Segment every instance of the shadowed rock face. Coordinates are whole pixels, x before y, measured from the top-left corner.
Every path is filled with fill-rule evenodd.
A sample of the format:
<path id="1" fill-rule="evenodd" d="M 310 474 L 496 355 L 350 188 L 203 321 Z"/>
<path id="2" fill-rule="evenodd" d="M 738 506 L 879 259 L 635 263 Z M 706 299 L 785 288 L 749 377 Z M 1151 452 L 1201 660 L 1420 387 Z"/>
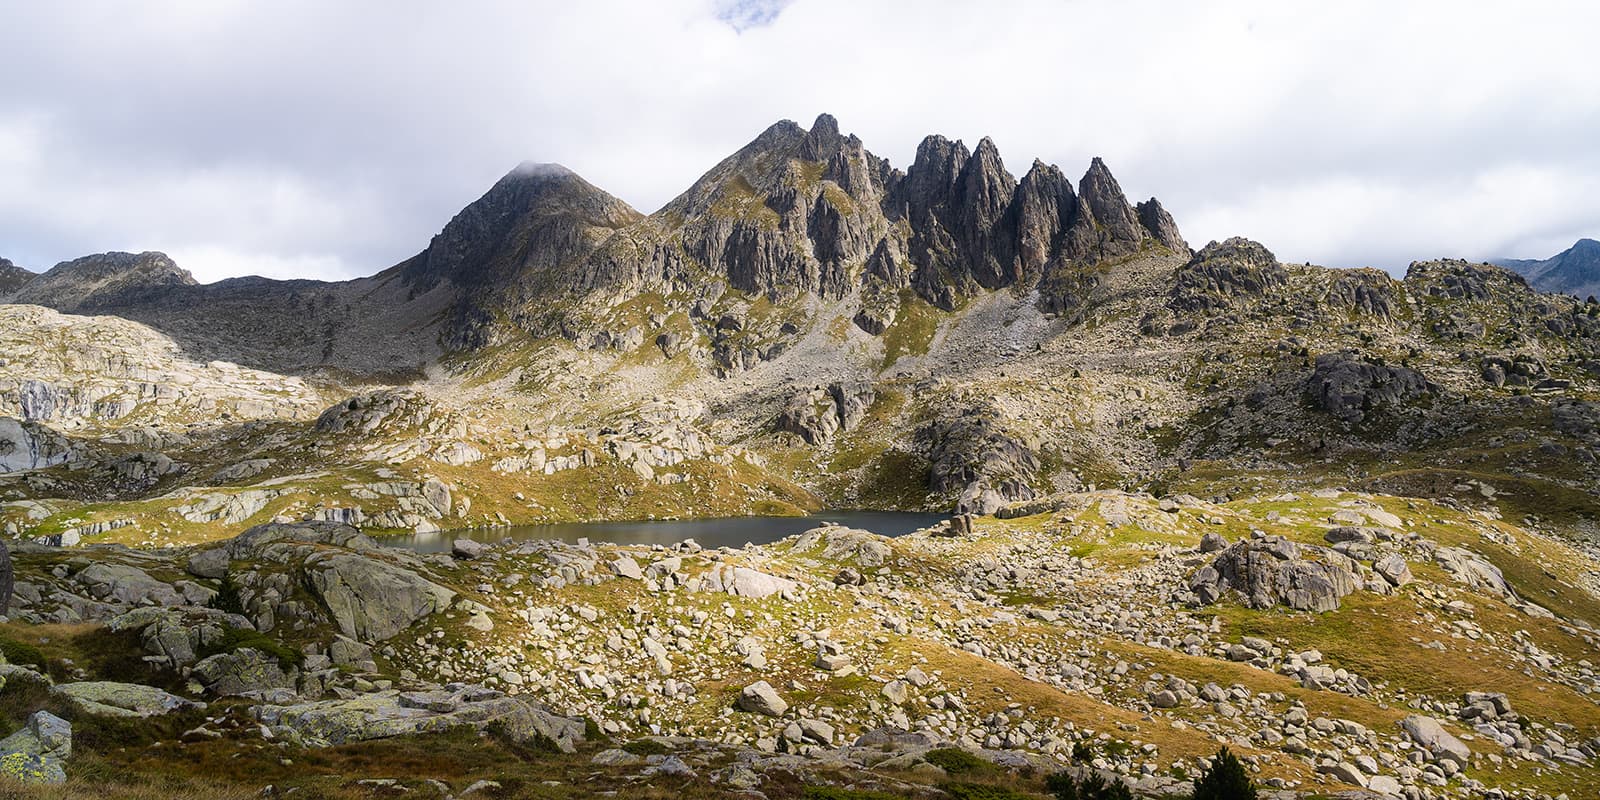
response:
<path id="1" fill-rule="evenodd" d="M 1406 367 L 1392 366 L 1365 360 L 1355 353 L 1341 352 L 1317 356 L 1315 369 L 1306 384 L 1307 391 L 1315 405 L 1322 410 L 1347 423 L 1361 422 L 1373 411 L 1398 407 L 1434 392 L 1433 386 L 1418 372 Z"/>
<path id="2" fill-rule="evenodd" d="M 32 272 L 16 265 L 8 259 L 0 258 L 0 300 L 5 300 L 7 296 L 17 291 L 23 286 L 36 277 Z"/>

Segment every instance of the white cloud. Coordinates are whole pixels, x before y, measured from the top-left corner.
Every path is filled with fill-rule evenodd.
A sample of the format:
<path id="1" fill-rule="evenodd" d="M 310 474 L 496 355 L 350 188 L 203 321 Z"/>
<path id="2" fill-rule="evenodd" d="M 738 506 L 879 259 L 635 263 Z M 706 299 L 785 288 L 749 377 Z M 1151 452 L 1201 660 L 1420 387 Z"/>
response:
<path id="1" fill-rule="evenodd" d="M 1587 40 L 1600 12 L 1584 2 L 1478 3 L 1088 2 L 863 2 L 852 0 L 661 0 L 651 3 L 189 2 L 48 4 L 5 0 L 0 49 L 17 68 L 0 77 L 0 254 L 35 267 L 96 250 L 149 247 L 193 254 L 197 275 L 250 271 L 328 277 L 374 272 L 419 250 L 453 213 L 521 160 L 558 161 L 648 212 L 775 120 L 829 113 L 902 168 L 925 133 L 995 138 L 1014 173 L 1039 156 L 1077 174 L 1093 155 L 1104 155 L 1131 195 L 1162 197 L 1194 244 L 1239 233 L 1259 239 L 1287 259 L 1394 267 L 1438 254 L 1548 256 L 1567 237 L 1600 235 L 1600 95 Z"/>

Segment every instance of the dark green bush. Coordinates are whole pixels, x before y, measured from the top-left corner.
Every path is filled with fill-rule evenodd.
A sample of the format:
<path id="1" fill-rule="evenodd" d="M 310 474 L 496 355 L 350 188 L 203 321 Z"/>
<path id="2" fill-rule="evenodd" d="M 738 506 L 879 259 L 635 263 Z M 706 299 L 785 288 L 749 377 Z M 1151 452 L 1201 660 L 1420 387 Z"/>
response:
<path id="1" fill-rule="evenodd" d="M 810 785 L 803 787 L 802 794 L 803 800 L 904 800 L 904 796 L 876 790 L 862 790 L 831 786 Z"/>
<path id="2" fill-rule="evenodd" d="M 225 573 L 219 583 L 217 594 L 209 601 L 208 607 L 229 613 L 242 615 L 246 614 L 238 588 L 232 578 L 230 573 Z"/>
<path id="3" fill-rule="evenodd" d="M 1069 772 L 1062 772 L 1051 776 L 1046 781 L 1046 788 L 1056 800 L 1131 800 L 1131 791 L 1126 783 L 1116 779 L 1108 780 L 1095 771 L 1080 781 Z"/>
<path id="4" fill-rule="evenodd" d="M 669 748 L 657 741 L 650 739 L 639 739 L 622 745 L 620 749 L 637 756 L 664 755 L 670 752 Z"/>
<path id="5" fill-rule="evenodd" d="M 281 668 L 286 670 L 300 666 L 304 660 L 304 654 L 267 635 L 254 630 L 237 628 L 227 628 L 220 640 L 207 646 L 202 647 L 198 655 L 203 658 L 222 653 L 229 653 L 245 648 L 258 650 L 276 658 Z"/>
<path id="6" fill-rule="evenodd" d="M 5 661 L 12 664 L 33 666 L 43 672 L 46 668 L 46 659 L 38 648 L 32 645 L 7 639 L 0 639 L 0 656 L 4 657 Z"/>
<path id="7" fill-rule="evenodd" d="M 987 784 L 954 782 L 942 784 L 939 788 L 954 800 L 1033 800 L 1032 796 L 1007 787 Z"/>
<path id="8" fill-rule="evenodd" d="M 941 768 L 953 775 L 984 772 L 993 769 L 993 765 L 979 757 L 959 748 L 937 748 L 929 751 L 922 756 L 923 760 Z"/>
<path id="9" fill-rule="evenodd" d="M 1219 752 L 1210 767 L 1195 782 L 1193 800 L 1257 800 L 1257 791 L 1243 764 L 1224 747 Z"/>

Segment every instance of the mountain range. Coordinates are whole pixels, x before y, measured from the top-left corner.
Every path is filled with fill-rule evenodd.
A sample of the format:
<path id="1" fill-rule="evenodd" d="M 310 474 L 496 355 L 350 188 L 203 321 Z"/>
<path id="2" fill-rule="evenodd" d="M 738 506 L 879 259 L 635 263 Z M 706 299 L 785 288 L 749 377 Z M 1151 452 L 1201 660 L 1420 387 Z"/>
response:
<path id="1" fill-rule="evenodd" d="M 0 781 L 63 781 L 80 796 L 117 797 L 123 784 L 189 796 L 543 796 L 847 798 L 1034 798 L 1109 781 L 1142 797 L 1182 797 L 1233 748 L 1241 775 L 1277 797 L 1579 797 L 1595 785 L 1600 698 L 1600 303 L 1539 288 L 1581 270 L 1593 241 L 1545 263 L 1416 262 L 1404 274 L 1284 263 L 1264 244 L 1238 236 L 1192 248 L 1157 199 L 1131 202 L 1098 157 L 1076 178 L 1037 159 L 1016 178 L 993 145 L 928 136 L 901 171 L 823 115 L 809 128 L 779 121 L 648 216 L 556 164 L 522 163 L 448 221 L 417 255 L 367 277 L 340 282 L 238 278 L 205 285 L 161 252 L 89 254 L 36 274 L 0 262 L 0 526 L 13 560 L 1 560 Z M 767 545 L 625 544 L 506 535 L 547 523 L 813 514 L 815 527 Z M 829 509 L 938 512 L 941 522 L 896 538 L 827 523 Z"/>

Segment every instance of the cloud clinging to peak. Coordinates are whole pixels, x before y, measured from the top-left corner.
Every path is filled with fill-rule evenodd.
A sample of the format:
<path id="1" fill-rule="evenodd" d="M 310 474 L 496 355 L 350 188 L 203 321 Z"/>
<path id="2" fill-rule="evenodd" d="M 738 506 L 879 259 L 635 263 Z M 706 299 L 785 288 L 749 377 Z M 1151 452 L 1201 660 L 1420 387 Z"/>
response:
<path id="1" fill-rule="evenodd" d="M 248 272 L 333 279 L 375 272 L 417 251 L 460 208 L 521 162 L 557 162 L 649 213 L 775 120 L 831 112 L 873 150 L 904 168 L 924 133 L 995 140 L 1014 174 L 1039 157 L 1076 175 L 1101 154 L 1133 197 L 1160 196 L 1193 244 L 1237 234 L 1259 239 L 1285 260 L 1400 268 L 1417 257 L 1547 257 L 1580 236 L 1600 236 L 1600 98 L 1587 40 L 1600 16 L 1588 3 L 1331 3 L 863 2 L 856 0 L 670 0 L 647 3 L 190 1 L 42 3 L 0 0 L 0 45 L 9 65 L 0 72 L 0 255 L 37 270 L 92 251 L 162 249 L 205 281 Z"/>

